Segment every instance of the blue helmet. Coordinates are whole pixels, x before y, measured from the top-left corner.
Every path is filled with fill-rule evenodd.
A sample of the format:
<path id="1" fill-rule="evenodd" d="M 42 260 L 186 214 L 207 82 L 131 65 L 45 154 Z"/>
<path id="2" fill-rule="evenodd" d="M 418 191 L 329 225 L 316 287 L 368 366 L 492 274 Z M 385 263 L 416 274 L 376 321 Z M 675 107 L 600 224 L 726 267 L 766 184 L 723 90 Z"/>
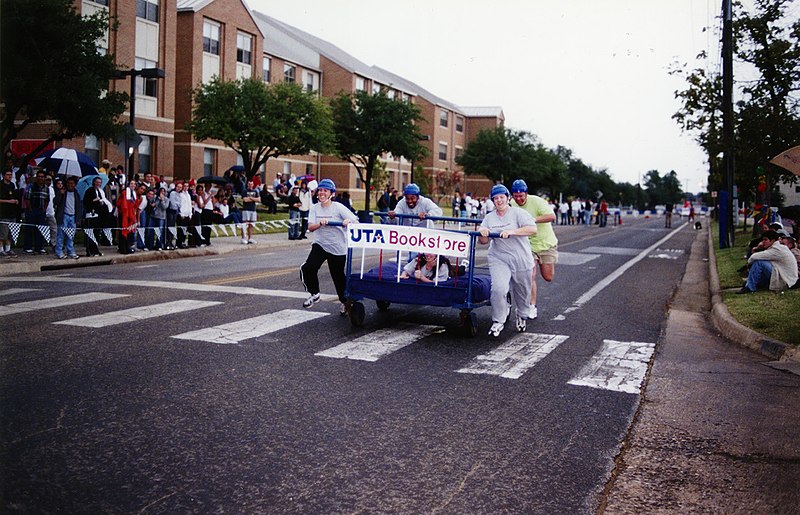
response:
<path id="1" fill-rule="evenodd" d="M 420 188 L 414 183 L 409 183 L 404 187 L 403 192 L 404 195 L 415 195 L 419 196 L 420 194 Z"/>
<path id="2" fill-rule="evenodd" d="M 527 185 L 524 180 L 520 179 L 518 179 L 513 182 L 511 190 L 512 193 L 525 192 L 529 191 Z"/>
<path id="3" fill-rule="evenodd" d="M 330 192 L 334 192 L 336 191 L 336 187 L 334 183 L 331 179 L 325 178 L 327 179 L 322 179 L 318 184 L 318 189 L 322 188 L 332 191 Z"/>
<path id="4" fill-rule="evenodd" d="M 502 184 L 497 184 L 492 187 L 490 197 L 491 198 L 493 199 L 496 195 L 498 195 L 502 194 L 508 196 L 506 197 L 510 197 L 510 194 L 508 188 Z"/>

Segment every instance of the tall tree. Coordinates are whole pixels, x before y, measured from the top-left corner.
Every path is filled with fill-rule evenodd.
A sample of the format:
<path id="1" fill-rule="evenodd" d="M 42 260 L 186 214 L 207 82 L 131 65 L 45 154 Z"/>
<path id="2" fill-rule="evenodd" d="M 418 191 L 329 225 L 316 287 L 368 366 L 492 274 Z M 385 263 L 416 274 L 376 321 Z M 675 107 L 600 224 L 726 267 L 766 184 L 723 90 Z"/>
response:
<path id="1" fill-rule="evenodd" d="M 335 137 L 335 149 L 338 157 L 353 164 L 362 182 L 366 185 L 365 200 L 365 210 L 370 211 L 370 188 L 373 172 L 380 157 L 386 153 L 411 160 L 421 158 L 426 152 L 426 148 L 419 143 L 422 136 L 416 123 L 422 119 L 419 107 L 409 102 L 390 98 L 383 92 L 371 94 L 361 90 L 351 94 L 341 93 L 332 99 L 332 108 Z"/>
<path id="2" fill-rule="evenodd" d="M 253 177 L 268 159 L 286 155 L 305 155 L 312 151 L 327 152 L 333 141 L 332 121 L 328 107 L 316 94 L 304 91 L 298 84 L 290 83 L 265 84 L 263 81 L 251 78 L 228 82 L 217 77 L 201 86 L 193 92 L 194 107 L 191 121 L 187 124 L 187 128 L 197 140 L 218 139 L 241 156 L 248 179 Z"/>
<path id="3" fill-rule="evenodd" d="M 0 20 L 0 58 L 3 70 L 0 76 L 0 117 L 2 125 L 2 142 L 4 154 L 12 142 L 29 124 L 46 120 L 55 122 L 51 131 L 35 153 L 55 141 L 92 133 L 100 139 L 114 138 L 121 135 L 122 125 L 117 118 L 124 112 L 128 98 L 127 93 L 108 91 L 109 82 L 116 74 L 113 56 L 98 53 L 97 40 L 104 36 L 105 32 L 114 28 L 106 11 L 99 11 L 92 16 L 84 17 L 74 9 L 73 0 L 11 0 L 3 2 Z"/>

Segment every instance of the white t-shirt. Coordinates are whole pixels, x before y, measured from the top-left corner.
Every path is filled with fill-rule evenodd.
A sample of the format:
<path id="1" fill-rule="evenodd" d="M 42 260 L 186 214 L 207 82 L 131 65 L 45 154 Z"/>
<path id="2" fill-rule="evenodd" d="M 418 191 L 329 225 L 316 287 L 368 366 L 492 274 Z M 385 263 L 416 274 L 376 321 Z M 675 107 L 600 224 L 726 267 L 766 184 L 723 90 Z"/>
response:
<path id="1" fill-rule="evenodd" d="M 496 260 L 506 263 L 513 271 L 530 270 L 533 266 L 533 260 L 528 237 L 512 236 L 508 238 L 492 238 L 487 256 L 489 267 Z M 501 218 L 496 210 L 486 215 L 480 226 L 488 229 L 492 232 L 508 231 L 522 227 L 536 225 L 535 219 L 526 211 L 517 207 L 510 207 Z"/>
<path id="2" fill-rule="evenodd" d="M 313 232 L 314 242 L 322 247 L 327 252 L 334 255 L 345 255 L 347 252 L 347 241 L 346 228 L 339 226 L 329 226 L 325 225 Z M 309 224 L 315 224 L 324 219 L 341 222 L 346 219 L 352 222 L 357 222 L 358 218 L 342 204 L 338 202 L 331 201 L 327 207 L 324 207 L 322 203 L 313 204 L 309 212 Z"/>

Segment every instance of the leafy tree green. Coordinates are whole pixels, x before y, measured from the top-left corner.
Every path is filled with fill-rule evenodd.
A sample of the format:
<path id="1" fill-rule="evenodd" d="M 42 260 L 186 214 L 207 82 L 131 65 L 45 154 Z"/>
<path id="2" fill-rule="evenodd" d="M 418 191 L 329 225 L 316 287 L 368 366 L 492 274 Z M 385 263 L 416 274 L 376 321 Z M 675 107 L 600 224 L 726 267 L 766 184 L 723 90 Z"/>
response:
<path id="1" fill-rule="evenodd" d="M 92 134 L 101 139 L 115 138 L 121 134 L 122 126 L 117 119 L 125 111 L 128 95 L 122 92 L 106 91 L 116 72 L 113 56 L 98 54 L 96 41 L 112 28 L 107 12 L 101 11 L 86 18 L 76 11 L 72 0 L 12 0 L 3 2 L 0 20 L 0 60 L 2 64 L 0 86 L 3 152 L 8 151 L 11 142 L 30 124 L 47 120 L 54 120 L 53 128 L 35 154 L 54 141 Z"/>
<path id="2" fill-rule="evenodd" d="M 414 104 L 398 99 L 389 98 L 384 91 L 371 95 L 363 90 L 350 94 L 342 92 L 331 100 L 335 137 L 335 150 L 338 157 L 353 164 L 362 182 L 367 185 L 371 185 L 373 172 L 381 156 L 387 153 L 408 159 L 417 159 L 425 155 L 427 149 L 420 144 L 421 134 L 416 123 L 422 119 L 419 107 Z M 367 186 L 365 196 L 365 210 L 370 211 L 370 192 Z"/>
<path id="3" fill-rule="evenodd" d="M 226 81 L 217 77 L 196 89 L 193 93 L 194 106 L 191 120 L 186 127 L 198 141 L 217 139 L 238 153 L 242 158 L 247 177 L 251 179 L 270 158 L 288 155 L 305 155 L 312 151 L 327 152 L 333 141 L 332 122 L 328 106 L 313 93 L 304 91 L 299 85 L 292 83 L 267 84 L 260 80 L 250 78 L 233 81 Z"/>

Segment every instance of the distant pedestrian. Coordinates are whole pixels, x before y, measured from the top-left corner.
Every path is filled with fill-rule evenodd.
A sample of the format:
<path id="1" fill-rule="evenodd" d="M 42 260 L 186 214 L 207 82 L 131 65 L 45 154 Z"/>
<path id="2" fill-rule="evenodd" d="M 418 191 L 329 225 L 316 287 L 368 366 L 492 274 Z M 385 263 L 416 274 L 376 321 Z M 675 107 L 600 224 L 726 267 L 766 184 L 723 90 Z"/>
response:
<path id="1" fill-rule="evenodd" d="M 243 205 L 241 212 L 242 218 L 242 223 L 246 225 L 246 229 L 242 225 L 242 244 L 254 244 L 255 242 L 252 238 L 253 225 L 257 220 L 257 204 L 259 200 L 259 192 L 255 189 L 254 182 L 250 180 L 242 197 Z"/>
<path id="2" fill-rule="evenodd" d="M 54 247 L 55 256 L 59 259 L 78 259 L 79 257 L 74 249 L 74 238 L 77 224 L 82 218 L 82 204 L 80 196 L 76 190 L 76 178 L 70 175 L 66 180 L 66 189 L 62 191 L 58 191 L 54 200 L 54 209 L 58 230 Z"/>
<path id="3" fill-rule="evenodd" d="M 674 208 L 674 204 L 668 201 L 665 206 L 665 228 L 672 228 L 672 217 Z"/>
<path id="4" fill-rule="evenodd" d="M 3 170 L 3 178 L 0 184 L 0 257 L 14 257 L 17 255 L 12 251 L 13 242 L 9 224 L 17 221 L 19 216 L 19 203 L 18 192 L 13 179 L 13 171 L 9 169 Z"/>

